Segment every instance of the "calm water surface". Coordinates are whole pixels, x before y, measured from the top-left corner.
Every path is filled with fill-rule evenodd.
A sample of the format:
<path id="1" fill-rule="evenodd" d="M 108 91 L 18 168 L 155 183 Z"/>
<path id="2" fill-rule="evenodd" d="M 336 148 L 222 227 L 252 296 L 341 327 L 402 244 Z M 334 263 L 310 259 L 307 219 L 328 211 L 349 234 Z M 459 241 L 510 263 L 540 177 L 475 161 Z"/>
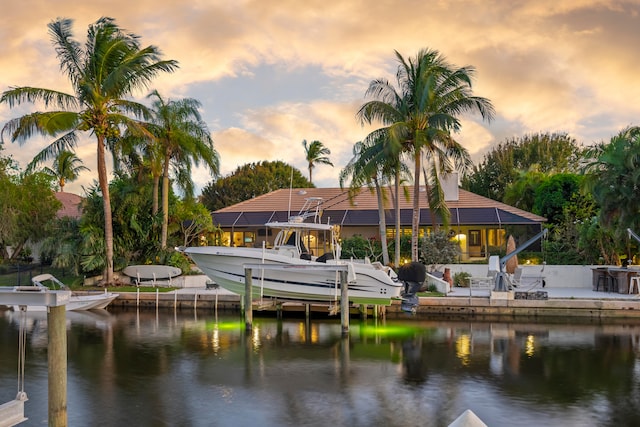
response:
<path id="1" fill-rule="evenodd" d="M 125 311 L 96 313 L 68 312 L 68 425 L 74 426 L 446 426 L 469 408 L 490 426 L 640 426 L 640 322 L 608 324 L 531 323 L 412 319 L 361 322 L 352 319 L 349 339 L 341 339 L 339 319 L 321 320 L 256 318 L 253 333 L 246 334 L 238 315 L 223 316 L 200 312 Z M 24 407 L 29 420 L 20 426 L 47 426 L 47 315 L 34 313 L 27 316 L 28 340 L 25 389 L 30 399 Z M 16 312 L 0 313 L 0 403 L 13 399 L 17 391 L 17 364 L 20 317 Z"/>

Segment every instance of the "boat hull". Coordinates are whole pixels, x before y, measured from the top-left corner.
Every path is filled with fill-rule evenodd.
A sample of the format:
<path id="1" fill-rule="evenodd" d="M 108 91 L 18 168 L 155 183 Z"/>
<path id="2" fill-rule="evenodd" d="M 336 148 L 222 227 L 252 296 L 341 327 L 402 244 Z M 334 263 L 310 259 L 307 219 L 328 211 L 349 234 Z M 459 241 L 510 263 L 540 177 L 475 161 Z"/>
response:
<path id="1" fill-rule="evenodd" d="M 119 294 L 111 293 L 100 293 L 93 295 L 74 295 L 70 297 L 69 301 L 65 306 L 67 311 L 81 311 L 99 309 L 104 309 L 115 299 L 119 296 Z M 27 311 L 47 311 L 47 306 L 27 306 Z M 18 305 L 13 307 L 16 312 L 20 309 Z"/>
<path id="2" fill-rule="evenodd" d="M 389 305 L 392 299 L 400 297 L 402 285 L 396 281 L 380 266 L 343 261 L 335 261 L 325 264 L 270 252 L 257 248 L 201 247 L 195 247 L 184 250 L 208 277 L 222 287 L 241 296 L 245 294 L 245 264 L 261 264 L 280 265 L 279 269 L 252 268 L 252 294 L 253 298 L 266 297 L 288 300 L 330 302 L 339 300 L 341 294 L 339 273 L 333 266 L 340 264 L 344 265 L 351 264 L 350 268 L 352 272 L 348 290 L 349 300 L 353 303 L 366 304 Z"/>

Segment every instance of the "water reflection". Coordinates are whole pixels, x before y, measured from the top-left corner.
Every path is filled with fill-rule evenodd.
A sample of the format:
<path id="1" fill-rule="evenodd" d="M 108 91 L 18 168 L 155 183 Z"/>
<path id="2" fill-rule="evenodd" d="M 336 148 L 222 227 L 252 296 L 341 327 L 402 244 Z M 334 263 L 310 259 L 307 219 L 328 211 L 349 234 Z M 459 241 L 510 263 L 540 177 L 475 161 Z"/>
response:
<path id="1" fill-rule="evenodd" d="M 113 313 L 68 313 L 68 385 L 69 425 L 204 426 L 269 425 L 407 425 L 436 426 L 447 425 L 466 409 L 471 409 L 490 425 L 640 425 L 637 400 L 640 390 L 640 323 L 601 324 L 497 322 L 419 319 L 352 322 L 349 338 L 343 339 L 339 320 L 320 320 L 255 318 L 253 331 L 247 332 L 240 317 L 191 312 L 126 311 Z M 46 354 L 47 336 L 46 313 L 27 313 L 28 338 L 26 388 L 30 399 L 25 408 L 30 419 L 25 425 L 41 425 L 46 418 Z M 14 398 L 15 394 L 19 316 L 7 311 L 0 319 L 0 403 Z"/>

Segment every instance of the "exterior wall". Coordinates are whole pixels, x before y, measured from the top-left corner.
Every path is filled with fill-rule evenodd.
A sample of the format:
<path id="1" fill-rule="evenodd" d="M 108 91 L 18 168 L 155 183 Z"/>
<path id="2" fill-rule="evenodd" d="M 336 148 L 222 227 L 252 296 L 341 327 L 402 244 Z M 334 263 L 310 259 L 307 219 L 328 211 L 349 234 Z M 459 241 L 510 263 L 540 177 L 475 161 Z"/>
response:
<path id="1" fill-rule="evenodd" d="M 546 286 L 557 288 L 591 288 L 593 282 L 592 275 L 592 268 L 597 266 L 561 265 L 547 265 L 543 267 L 542 265 L 533 265 L 529 266 L 522 266 L 524 276 L 545 276 Z M 452 277 L 455 273 L 462 272 L 466 272 L 476 277 L 483 277 L 488 275 L 488 264 L 451 264 L 444 267 L 450 268 Z"/>
<path id="2" fill-rule="evenodd" d="M 458 239 L 461 252 L 460 261 L 479 261 L 487 259 L 486 255 L 492 248 L 499 247 L 505 248 L 506 237 L 505 230 L 495 225 L 462 225 L 458 226 L 451 226 L 450 237 Z M 272 245 L 276 234 L 274 230 L 266 231 L 265 227 L 256 228 L 252 227 L 236 227 L 233 231 L 233 237 L 230 233 L 231 229 L 225 227 L 223 240 L 225 246 L 230 245 L 230 240 L 234 241 L 234 246 L 261 247 L 264 240 L 267 246 Z M 359 235 L 367 239 L 379 239 L 379 230 L 377 226 L 348 226 L 340 228 L 340 237 L 343 239 Z M 387 238 L 389 243 L 393 243 L 393 225 L 387 224 Z M 470 244 L 474 241 L 479 244 L 474 246 Z M 321 249 L 318 253 L 324 253 Z"/>

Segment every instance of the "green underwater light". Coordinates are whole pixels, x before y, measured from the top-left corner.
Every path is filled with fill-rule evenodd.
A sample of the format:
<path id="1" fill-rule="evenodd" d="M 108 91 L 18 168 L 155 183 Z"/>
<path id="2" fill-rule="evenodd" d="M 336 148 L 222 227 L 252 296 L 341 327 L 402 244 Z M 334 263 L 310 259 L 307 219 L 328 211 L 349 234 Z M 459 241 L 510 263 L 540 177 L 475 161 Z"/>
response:
<path id="1" fill-rule="evenodd" d="M 244 322 L 234 321 L 223 321 L 221 322 L 211 321 L 206 323 L 206 330 L 215 330 L 215 329 L 219 330 L 230 331 L 241 330 L 245 328 Z"/>
<path id="2" fill-rule="evenodd" d="M 415 335 L 420 329 L 412 326 L 400 325 L 364 325 L 360 327 L 360 334 L 367 336 L 374 336 L 397 337 L 405 337 Z"/>

